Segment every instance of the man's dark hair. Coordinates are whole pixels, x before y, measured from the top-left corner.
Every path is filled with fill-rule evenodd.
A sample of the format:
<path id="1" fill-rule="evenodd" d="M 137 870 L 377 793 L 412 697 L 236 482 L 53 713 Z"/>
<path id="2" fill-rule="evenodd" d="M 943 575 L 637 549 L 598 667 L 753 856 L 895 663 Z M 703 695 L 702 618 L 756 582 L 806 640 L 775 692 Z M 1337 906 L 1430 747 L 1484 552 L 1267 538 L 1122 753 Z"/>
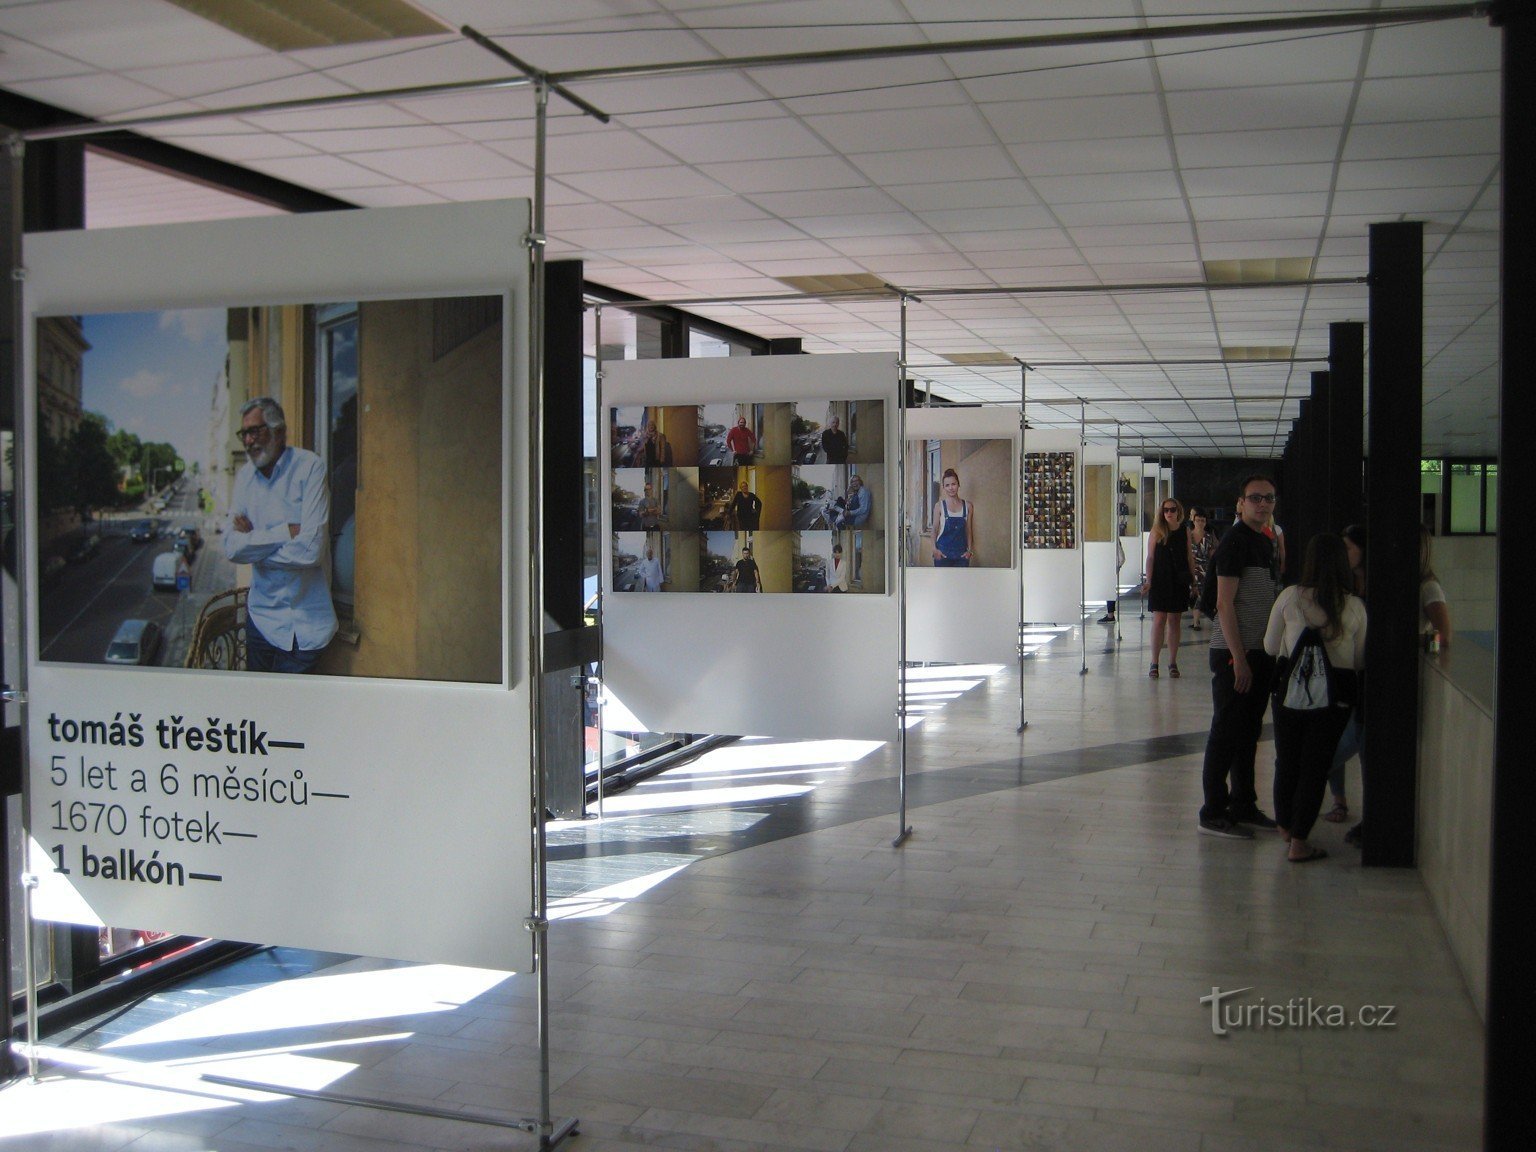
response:
<path id="1" fill-rule="evenodd" d="M 1246 495 L 1246 490 L 1249 485 L 1255 482 L 1263 482 L 1268 484 L 1273 488 L 1278 488 L 1274 481 L 1270 476 L 1263 474 L 1251 474 L 1242 480 L 1239 486 L 1237 495 L 1240 497 Z"/>

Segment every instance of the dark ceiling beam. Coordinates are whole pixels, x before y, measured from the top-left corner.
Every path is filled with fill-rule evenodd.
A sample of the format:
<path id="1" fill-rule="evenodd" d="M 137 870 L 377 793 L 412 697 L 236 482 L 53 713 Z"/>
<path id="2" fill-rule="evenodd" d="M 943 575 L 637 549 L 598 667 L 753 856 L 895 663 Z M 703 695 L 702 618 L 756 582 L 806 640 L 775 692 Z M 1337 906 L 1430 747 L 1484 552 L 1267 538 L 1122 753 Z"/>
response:
<path id="1" fill-rule="evenodd" d="M 91 134 L 90 146 L 105 154 L 296 213 L 353 209 L 355 204 L 161 141 L 102 124 L 100 135 Z M 96 124 L 91 119 L 0 89 L 0 123 L 18 133 L 69 126 L 85 128 Z"/>

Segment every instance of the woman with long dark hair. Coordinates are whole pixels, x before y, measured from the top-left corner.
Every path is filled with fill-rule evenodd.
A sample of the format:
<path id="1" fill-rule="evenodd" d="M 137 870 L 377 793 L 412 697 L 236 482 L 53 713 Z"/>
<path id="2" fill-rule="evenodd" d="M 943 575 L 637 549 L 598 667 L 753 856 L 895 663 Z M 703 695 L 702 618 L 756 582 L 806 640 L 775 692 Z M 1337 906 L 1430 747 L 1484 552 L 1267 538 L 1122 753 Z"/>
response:
<path id="1" fill-rule="evenodd" d="M 1360 753 L 1363 715 L 1360 704 L 1358 700 L 1336 749 L 1328 780 L 1333 805 L 1321 818 L 1331 823 L 1341 823 L 1348 819 L 1349 812 L 1346 788 L 1346 767 L 1349 760 Z M 1343 529 L 1342 536 L 1353 576 L 1353 591 L 1363 599 L 1366 594 L 1366 561 L 1367 533 L 1364 524 L 1350 524 Z"/>
<path id="2" fill-rule="evenodd" d="M 1322 805 L 1329 769 L 1356 697 L 1357 672 L 1364 664 L 1366 625 L 1365 603 L 1354 592 L 1354 577 L 1342 537 L 1322 533 L 1308 542 L 1301 582 L 1285 589 L 1273 604 L 1264 639 L 1265 652 L 1273 656 L 1291 656 L 1306 629 L 1314 629 L 1323 640 L 1333 671 L 1332 691 L 1328 706 L 1303 710 L 1284 705 L 1286 675 L 1277 675 L 1274 714 L 1276 757 L 1274 783 L 1275 820 L 1288 843 L 1287 859 L 1294 864 L 1323 859 L 1328 853 L 1307 842 Z"/>
<path id="3" fill-rule="evenodd" d="M 1192 506 L 1189 510 L 1189 531 L 1193 569 L 1191 588 L 1192 603 L 1197 601 L 1205 579 L 1206 571 L 1217 544 L 1216 532 L 1208 527 L 1208 516 L 1201 508 Z M 1197 610 L 1193 615 L 1191 631 L 1202 632 L 1201 613 Z"/>
<path id="4" fill-rule="evenodd" d="M 1159 678 L 1159 656 L 1166 636 L 1170 656 L 1169 673 L 1174 679 L 1180 676 L 1177 663 L 1182 615 L 1190 608 L 1190 589 L 1193 576 L 1194 560 L 1182 504 L 1170 496 L 1162 502 L 1157 522 L 1152 526 L 1147 555 L 1147 573 L 1142 589 L 1153 615 L 1150 678 Z"/>

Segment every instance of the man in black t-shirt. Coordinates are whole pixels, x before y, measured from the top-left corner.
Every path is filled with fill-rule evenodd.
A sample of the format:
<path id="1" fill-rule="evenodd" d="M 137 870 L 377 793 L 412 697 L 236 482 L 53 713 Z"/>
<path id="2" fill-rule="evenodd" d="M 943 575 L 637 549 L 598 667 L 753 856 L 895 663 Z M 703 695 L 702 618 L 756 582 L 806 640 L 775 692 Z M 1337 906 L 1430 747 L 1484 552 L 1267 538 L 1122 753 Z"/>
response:
<path id="1" fill-rule="evenodd" d="M 834 415 L 821 436 L 821 446 L 825 456 L 825 462 L 829 464 L 842 464 L 847 463 L 849 451 L 849 442 L 847 434 L 840 429 L 840 419 Z"/>
<path id="2" fill-rule="evenodd" d="M 1255 475 L 1245 479 L 1240 487 L 1237 524 L 1222 537 L 1210 562 L 1217 579 L 1217 613 L 1210 646 L 1214 713 L 1204 756 L 1202 779 L 1205 800 L 1199 814 L 1200 833 L 1231 839 L 1252 839 L 1252 827 L 1275 828 L 1275 822 L 1258 808 L 1255 781 L 1255 759 L 1275 663 L 1264 651 L 1263 639 L 1270 611 L 1280 589 L 1274 540 L 1269 526 L 1276 499 L 1275 485 L 1268 477 Z"/>

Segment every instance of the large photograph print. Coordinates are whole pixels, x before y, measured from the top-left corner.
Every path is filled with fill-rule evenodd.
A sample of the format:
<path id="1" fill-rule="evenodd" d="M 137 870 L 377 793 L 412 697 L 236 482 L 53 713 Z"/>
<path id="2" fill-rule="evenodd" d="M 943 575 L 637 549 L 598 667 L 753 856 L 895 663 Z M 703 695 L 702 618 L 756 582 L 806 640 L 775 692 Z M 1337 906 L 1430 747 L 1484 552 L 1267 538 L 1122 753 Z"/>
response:
<path id="1" fill-rule="evenodd" d="M 37 319 L 37 645 L 41 661 L 498 683 L 503 679 L 503 413 L 505 346 L 503 297 L 490 295 L 48 316 Z"/>
<path id="2" fill-rule="evenodd" d="M 916 567 L 955 568 L 1011 568 L 1013 564 L 1015 455 L 1011 438 L 947 439 L 924 438 L 907 440 L 906 468 L 909 565 Z"/>
<path id="3" fill-rule="evenodd" d="M 886 593 L 884 402 L 878 399 L 765 403 L 741 402 L 613 407 L 609 413 L 611 562 L 610 587 L 614 592 L 795 593 Z"/>

